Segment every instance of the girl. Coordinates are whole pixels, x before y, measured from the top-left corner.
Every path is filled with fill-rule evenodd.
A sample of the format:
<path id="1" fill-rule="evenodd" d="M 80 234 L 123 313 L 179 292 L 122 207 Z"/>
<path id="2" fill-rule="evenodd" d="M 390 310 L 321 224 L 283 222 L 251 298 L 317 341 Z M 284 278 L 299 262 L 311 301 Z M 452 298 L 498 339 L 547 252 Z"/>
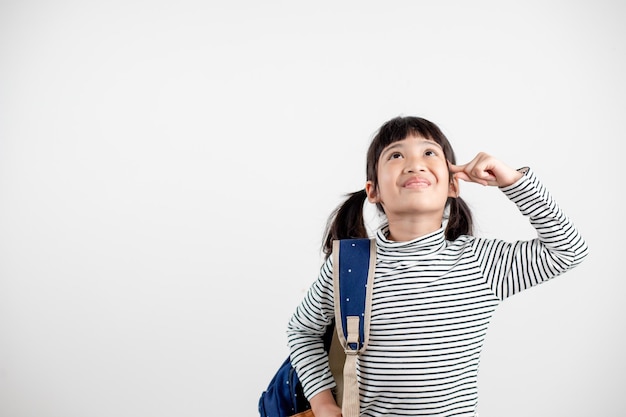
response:
<path id="1" fill-rule="evenodd" d="M 360 416 L 475 416 L 477 408 L 477 380 L 479 357 L 490 319 L 497 305 L 507 297 L 561 274 L 579 264 L 587 254 L 586 243 L 530 169 L 514 170 L 488 154 L 480 153 L 467 164 L 457 166 L 451 145 L 436 125 L 418 117 L 397 117 L 385 123 L 373 139 L 367 155 L 367 178 L 364 189 L 350 195 L 330 218 L 324 242 L 325 261 L 319 275 L 290 320 L 287 333 L 291 359 L 316 417 L 342 416 L 331 391 L 335 386 L 321 338 L 333 318 L 332 240 L 367 236 L 362 210 L 365 199 L 377 206 L 387 219 L 376 232 L 377 256 L 368 349 L 359 357 Z M 509 243 L 499 240 L 473 237 L 471 212 L 459 196 L 459 180 L 498 187 L 526 215 L 538 233 L 534 240 Z"/>

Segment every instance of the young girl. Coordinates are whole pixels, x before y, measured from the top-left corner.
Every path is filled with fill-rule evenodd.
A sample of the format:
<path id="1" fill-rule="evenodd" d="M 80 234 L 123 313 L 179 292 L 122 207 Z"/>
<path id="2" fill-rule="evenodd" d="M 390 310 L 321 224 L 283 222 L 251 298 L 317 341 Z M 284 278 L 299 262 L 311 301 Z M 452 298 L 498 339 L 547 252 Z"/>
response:
<path id="1" fill-rule="evenodd" d="M 291 358 L 315 417 L 337 417 L 342 415 L 331 391 L 335 386 L 321 338 L 333 318 L 332 240 L 367 236 L 362 210 L 366 198 L 385 214 L 386 220 L 376 233 L 377 256 L 368 347 L 358 361 L 361 416 L 475 416 L 477 408 L 477 383 L 479 358 L 489 322 L 497 305 L 507 297 L 561 274 L 579 264 L 587 254 L 586 242 L 529 168 L 514 170 L 488 154 L 480 153 L 467 164 L 457 166 L 451 145 L 436 125 L 418 117 L 397 117 L 385 123 L 374 138 L 367 154 L 367 179 L 363 190 L 351 194 L 330 218 L 324 246 L 326 258 L 319 275 L 290 320 L 287 332 Z M 459 196 L 459 180 L 498 187 L 529 219 L 538 234 L 534 240 L 511 242 L 473 237 L 471 212 Z"/>

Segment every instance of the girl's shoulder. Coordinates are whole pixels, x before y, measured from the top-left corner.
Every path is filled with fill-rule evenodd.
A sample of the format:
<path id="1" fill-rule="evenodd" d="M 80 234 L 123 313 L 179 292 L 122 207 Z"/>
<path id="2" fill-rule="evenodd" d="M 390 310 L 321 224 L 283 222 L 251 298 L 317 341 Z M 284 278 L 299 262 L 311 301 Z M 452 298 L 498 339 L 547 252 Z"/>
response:
<path id="1" fill-rule="evenodd" d="M 497 241 L 497 239 L 491 239 L 484 237 L 480 237 L 469 235 L 461 235 L 456 239 L 452 241 L 446 241 L 446 251 L 457 252 L 462 251 L 466 252 L 471 251 L 475 251 L 478 247 L 490 244 Z"/>

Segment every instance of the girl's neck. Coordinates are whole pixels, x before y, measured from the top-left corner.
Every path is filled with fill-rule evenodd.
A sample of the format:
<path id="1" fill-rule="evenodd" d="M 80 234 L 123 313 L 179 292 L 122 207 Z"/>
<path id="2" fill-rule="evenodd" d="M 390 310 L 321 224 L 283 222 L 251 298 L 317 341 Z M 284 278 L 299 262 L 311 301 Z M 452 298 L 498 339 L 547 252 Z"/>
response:
<path id="1" fill-rule="evenodd" d="M 438 230 L 442 227 L 442 223 L 441 218 L 432 220 L 428 220 L 411 218 L 404 218 L 400 219 L 388 219 L 388 227 L 389 232 L 388 239 L 393 241 L 402 242 L 410 241 L 432 233 Z"/>

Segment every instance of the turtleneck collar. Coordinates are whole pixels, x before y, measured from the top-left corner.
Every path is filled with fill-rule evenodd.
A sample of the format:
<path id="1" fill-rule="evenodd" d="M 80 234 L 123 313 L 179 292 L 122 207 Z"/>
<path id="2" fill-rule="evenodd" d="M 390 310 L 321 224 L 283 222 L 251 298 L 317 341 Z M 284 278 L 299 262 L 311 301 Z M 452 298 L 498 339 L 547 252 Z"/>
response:
<path id="1" fill-rule="evenodd" d="M 376 232 L 377 253 L 380 259 L 387 257 L 397 259 L 398 256 L 404 257 L 425 255 L 437 252 L 445 247 L 445 231 L 443 227 L 431 233 L 409 241 L 401 242 L 392 241 L 388 239 L 389 230 L 388 225 L 384 225 Z"/>

